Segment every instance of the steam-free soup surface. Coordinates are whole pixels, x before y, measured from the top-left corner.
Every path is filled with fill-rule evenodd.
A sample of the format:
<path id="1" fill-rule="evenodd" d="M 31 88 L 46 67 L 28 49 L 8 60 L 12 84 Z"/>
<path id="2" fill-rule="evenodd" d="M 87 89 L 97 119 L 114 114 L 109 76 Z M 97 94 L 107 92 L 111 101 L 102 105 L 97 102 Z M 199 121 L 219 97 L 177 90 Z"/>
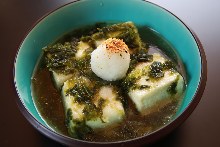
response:
<path id="1" fill-rule="evenodd" d="M 121 122 L 119 126 L 115 126 L 114 128 L 109 127 L 102 129 L 97 132 L 86 134 L 82 134 L 81 136 L 83 140 L 92 141 L 106 142 L 111 141 L 118 141 L 130 139 L 146 135 L 162 127 L 171 121 L 175 115 L 181 102 L 181 97 L 169 104 L 145 116 L 140 115 L 140 113 L 136 110 L 135 106 L 131 100 L 127 98 L 127 108 L 125 109 L 126 117 L 123 122 Z M 55 130 L 60 133 L 65 135 L 70 136 L 67 129 L 65 115 L 61 95 L 59 90 L 54 86 L 50 71 L 46 67 L 44 58 L 41 58 L 39 63 L 33 75 L 32 82 L 32 92 L 35 104 L 40 114 L 46 122 L 49 125 Z M 145 27 L 138 27 L 139 33 L 140 31 L 140 36 L 150 49 L 149 53 L 158 52 L 166 58 L 171 58 L 174 63 L 176 63 L 178 71 L 184 76 L 184 71 L 180 61 L 175 53 L 173 48 L 164 38 L 154 31 L 149 28 Z M 68 34 L 63 36 L 55 42 L 65 43 L 65 41 L 69 41 L 74 37 L 78 37 L 87 32 L 92 28 L 88 27 L 76 30 Z M 125 93 L 122 97 L 129 97 Z"/>

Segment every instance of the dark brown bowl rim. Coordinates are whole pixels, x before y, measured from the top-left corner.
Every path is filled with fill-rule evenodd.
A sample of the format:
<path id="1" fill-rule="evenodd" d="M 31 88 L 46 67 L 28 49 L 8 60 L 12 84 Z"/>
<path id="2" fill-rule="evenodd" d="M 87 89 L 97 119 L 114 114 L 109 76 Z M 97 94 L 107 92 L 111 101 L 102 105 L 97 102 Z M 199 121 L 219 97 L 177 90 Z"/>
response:
<path id="1" fill-rule="evenodd" d="M 46 136 L 56 141 L 65 145 L 72 146 L 99 146 L 106 145 L 113 146 L 111 145 L 118 146 L 125 146 L 123 145 L 130 146 L 148 144 L 153 142 L 164 136 L 169 133 L 183 123 L 190 115 L 196 107 L 201 99 L 202 96 L 205 89 L 207 78 L 207 63 L 204 49 L 199 39 L 195 33 L 178 17 L 174 14 L 168 10 L 158 5 L 148 1 L 142 0 L 143 1 L 149 3 L 158 7 L 164 10 L 172 15 L 180 21 L 189 31 L 194 38 L 196 42 L 199 49 L 201 60 L 201 74 L 199 84 L 196 91 L 195 95 L 194 95 L 192 100 L 182 113 L 175 119 L 171 122 L 159 129 L 145 136 L 140 137 L 128 140 L 113 142 L 92 142 L 75 139 L 58 133 L 46 127 L 36 120 L 34 116 L 32 116 L 30 112 L 26 109 L 24 104 L 23 103 L 17 90 L 16 83 L 14 79 L 14 86 L 19 98 L 15 99 L 20 110 L 27 120 L 40 132 Z M 23 42 L 34 27 L 47 16 L 61 8 L 66 6 L 67 5 L 80 1 L 81 0 L 75 0 L 71 2 L 70 2 L 59 7 L 47 13 L 39 19 L 32 25 L 23 38 L 21 42 L 18 46 L 17 51 L 14 62 L 13 75 L 14 78 L 15 76 L 15 66 L 18 52 Z"/>

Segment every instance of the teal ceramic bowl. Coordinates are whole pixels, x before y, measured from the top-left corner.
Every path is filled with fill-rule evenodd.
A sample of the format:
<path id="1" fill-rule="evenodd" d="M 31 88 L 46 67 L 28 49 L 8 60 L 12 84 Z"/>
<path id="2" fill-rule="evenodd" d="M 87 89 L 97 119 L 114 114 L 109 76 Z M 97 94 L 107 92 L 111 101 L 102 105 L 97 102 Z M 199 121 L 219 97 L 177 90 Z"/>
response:
<path id="1" fill-rule="evenodd" d="M 172 131 L 175 128 L 181 124 L 192 112 L 200 100 L 205 87 L 207 70 L 204 51 L 198 39 L 192 31 L 179 19 L 167 10 L 149 2 L 138 0 L 83 0 L 70 3 L 50 13 L 37 22 L 25 37 L 20 46 L 15 60 L 14 73 L 14 77 L 15 87 L 18 94 L 17 102 L 21 111 L 27 119 L 35 128 L 48 137 L 66 145 L 73 146 L 86 146 L 95 145 L 100 146 L 104 144 L 107 145 L 119 145 L 137 145 L 146 144 L 156 140 Z M 35 65 L 42 51 L 41 48 L 52 42 L 64 34 L 74 29 L 93 24 L 97 22 L 108 22 L 110 21 L 118 22 L 133 21 L 136 25 L 147 26 L 157 31 L 172 44 L 183 63 L 186 71 L 187 86 L 182 104 L 175 118 L 170 123 L 156 131 L 143 137 L 117 142 L 89 142 L 75 139 L 65 136 L 54 131 L 45 123 L 39 115 L 32 100 L 31 91 L 31 79 Z"/>

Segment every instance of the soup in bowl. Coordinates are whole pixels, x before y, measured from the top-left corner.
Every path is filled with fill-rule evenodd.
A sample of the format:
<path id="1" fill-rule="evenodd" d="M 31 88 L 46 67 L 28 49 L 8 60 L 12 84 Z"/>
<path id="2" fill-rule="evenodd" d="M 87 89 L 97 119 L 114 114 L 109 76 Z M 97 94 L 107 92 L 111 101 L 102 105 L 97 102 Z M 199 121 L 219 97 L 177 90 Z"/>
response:
<path id="1" fill-rule="evenodd" d="M 15 86 L 19 97 L 17 101 L 22 112 L 32 125 L 45 135 L 61 143 L 72 146 L 77 145 L 87 146 L 91 145 L 139 145 L 149 143 L 165 135 L 181 124 L 192 112 L 201 98 L 206 83 L 206 65 L 205 54 L 199 41 L 194 34 L 182 21 L 166 10 L 154 4 L 143 1 L 126 1 L 122 0 L 115 2 L 109 0 L 103 1 L 99 0 L 89 1 L 84 0 L 70 3 L 52 12 L 40 20 L 29 32 L 21 44 L 16 57 L 14 74 Z"/>

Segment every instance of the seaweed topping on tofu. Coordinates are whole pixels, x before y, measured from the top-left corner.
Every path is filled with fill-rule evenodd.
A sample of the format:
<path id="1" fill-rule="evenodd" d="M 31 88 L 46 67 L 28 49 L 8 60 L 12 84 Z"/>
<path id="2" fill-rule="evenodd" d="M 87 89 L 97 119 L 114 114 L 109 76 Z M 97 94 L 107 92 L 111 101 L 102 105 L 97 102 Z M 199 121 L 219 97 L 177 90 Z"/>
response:
<path id="1" fill-rule="evenodd" d="M 178 75 L 175 80 L 175 81 L 172 82 L 168 88 L 167 91 L 169 93 L 172 95 L 173 95 L 177 94 L 177 88 L 176 90 L 178 82 L 180 78 L 179 75 Z"/>
<path id="2" fill-rule="evenodd" d="M 66 42 L 63 44 L 58 43 L 56 44 L 47 46 L 43 48 L 45 57 L 46 64 L 47 68 L 49 68 L 50 71 L 55 71 L 59 73 L 68 74 L 74 71 L 73 61 L 75 54 L 77 50 L 76 49 L 78 42 L 77 44 L 77 39 L 74 43 Z"/>
<path id="3" fill-rule="evenodd" d="M 147 88 L 151 88 L 150 87 L 149 85 L 137 85 L 137 82 L 141 77 L 146 75 L 147 73 L 147 69 L 145 68 L 134 70 L 134 67 L 133 69 L 126 77 L 123 81 L 122 84 L 122 88 L 127 92 L 129 92 L 130 89 L 136 89 L 138 88 L 143 89 L 143 87 Z"/>
<path id="4" fill-rule="evenodd" d="M 144 44 L 141 40 L 139 36 L 138 31 L 134 24 L 131 22 L 127 22 L 125 23 L 120 23 L 112 25 L 104 26 L 106 27 L 97 28 L 98 32 L 95 33 L 91 35 L 86 35 L 81 37 L 80 40 L 84 42 L 87 42 L 91 47 L 95 49 L 99 45 L 104 41 L 109 38 L 113 38 L 122 39 L 128 46 L 130 50 L 130 53 L 134 53 L 142 49 L 142 48 L 146 48 L 146 44 Z"/>
<path id="5" fill-rule="evenodd" d="M 97 90 L 91 82 L 86 78 L 86 79 L 80 77 L 77 79 L 75 79 L 75 83 L 73 87 L 72 85 L 71 88 L 67 89 L 66 92 L 66 96 L 70 95 L 74 97 L 74 102 L 80 104 L 84 105 L 83 111 L 82 111 L 85 116 L 86 120 L 90 120 L 90 119 L 99 117 L 100 119 L 102 116 L 102 107 L 104 103 L 105 100 L 101 99 L 100 98 L 97 105 L 94 104 L 94 94 L 95 94 Z"/>
<path id="6" fill-rule="evenodd" d="M 163 66 L 164 65 L 160 62 L 154 61 L 156 62 L 153 62 L 150 66 L 149 73 L 149 77 L 152 78 L 159 78 L 164 77 Z"/>
<path id="7" fill-rule="evenodd" d="M 131 58 L 130 65 L 128 71 L 128 73 L 132 72 L 130 71 L 133 70 L 138 63 L 143 62 L 152 62 L 153 60 L 153 55 L 148 54 L 148 50 L 145 48 L 143 48 L 137 52 L 133 54 L 131 54 Z"/>
<path id="8" fill-rule="evenodd" d="M 143 48 L 143 49 L 140 50 L 134 54 L 133 53 L 131 59 L 137 62 L 152 62 L 153 60 L 153 55 L 148 54 L 148 50 Z"/>
<path id="9" fill-rule="evenodd" d="M 73 112 L 71 108 L 68 108 L 66 112 L 66 125 L 68 129 L 68 130 L 69 133 L 72 137 L 81 139 L 85 137 L 84 136 L 89 134 L 92 133 L 93 133 L 93 129 L 87 125 L 86 124 L 84 120 L 82 121 L 76 120 L 76 119 L 74 120 L 73 116 Z"/>
<path id="10" fill-rule="evenodd" d="M 129 49 L 134 50 L 136 49 L 139 50 L 142 44 L 138 33 L 137 29 L 132 22 L 129 22 L 125 23 L 117 24 L 105 27 L 100 30 L 104 34 L 109 38 L 117 38 L 121 39 L 128 45 Z"/>
<path id="11" fill-rule="evenodd" d="M 89 63 L 90 59 L 90 55 L 93 50 L 88 44 L 81 41 L 75 38 L 70 42 L 66 42 L 63 44 L 57 43 L 53 45 L 48 46 L 44 48 L 44 54 L 47 68 L 51 71 L 55 87 L 59 90 L 65 81 L 69 79 L 73 76 L 79 74 L 83 75 L 86 74 L 90 74 L 91 72 L 90 64 Z"/>
<path id="12" fill-rule="evenodd" d="M 174 73 L 178 73 L 174 64 L 172 61 L 165 59 L 158 54 L 149 55 L 146 53 L 145 53 L 141 52 L 143 53 L 138 53 L 133 59 L 136 61 L 132 62 L 131 60 L 131 63 L 128 75 L 126 77 L 123 81 L 122 84 L 123 89 L 127 91 L 128 93 L 129 89 L 146 89 L 152 87 L 149 85 L 138 85 L 137 82 L 139 80 L 144 76 L 146 77 L 145 80 L 148 81 L 152 81 L 156 82 L 162 78 L 163 78 L 166 71 L 169 71 L 170 74 Z M 136 58 L 141 57 L 144 56 L 146 61 L 144 62 L 141 60 L 136 60 Z M 139 66 L 142 64 L 143 64 L 143 66 Z"/>
<path id="13" fill-rule="evenodd" d="M 66 42 L 63 44 L 58 43 L 44 48 L 43 47 L 45 56 L 46 63 L 47 69 L 48 67 L 50 71 L 53 71 L 57 73 L 68 74 L 73 73 L 77 70 L 74 69 L 80 69 L 81 71 L 88 70 L 89 67 L 90 55 L 93 50 L 87 43 L 81 42 Z"/>
<path id="14" fill-rule="evenodd" d="M 119 123 L 123 120 L 125 114 L 122 101 L 119 94 L 115 86 L 107 85 L 103 86 L 99 85 L 97 87 L 97 83 L 94 83 L 87 78 L 82 76 L 78 76 L 70 79 L 65 82 L 62 91 L 62 95 L 64 106 L 66 113 L 66 124 L 71 135 L 71 136 L 81 138 L 83 134 L 78 131 L 84 129 L 80 126 L 84 126 L 88 132 L 98 129 L 113 125 Z"/>
<path id="15" fill-rule="evenodd" d="M 150 78 L 158 79 L 162 77 L 164 77 L 164 72 L 168 70 L 172 72 L 172 73 L 177 72 L 176 69 L 175 65 L 169 60 L 167 60 L 163 63 L 156 61 L 154 61 L 150 66 L 148 73 Z"/>
<path id="16" fill-rule="evenodd" d="M 93 94 L 93 92 L 90 88 L 83 84 L 77 83 L 74 85 L 75 86 L 67 90 L 66 95 L 70 94 L 71 95 L 75 97 L 75 102 L 80 103 L 91 103 L 92 98 Z"/>

